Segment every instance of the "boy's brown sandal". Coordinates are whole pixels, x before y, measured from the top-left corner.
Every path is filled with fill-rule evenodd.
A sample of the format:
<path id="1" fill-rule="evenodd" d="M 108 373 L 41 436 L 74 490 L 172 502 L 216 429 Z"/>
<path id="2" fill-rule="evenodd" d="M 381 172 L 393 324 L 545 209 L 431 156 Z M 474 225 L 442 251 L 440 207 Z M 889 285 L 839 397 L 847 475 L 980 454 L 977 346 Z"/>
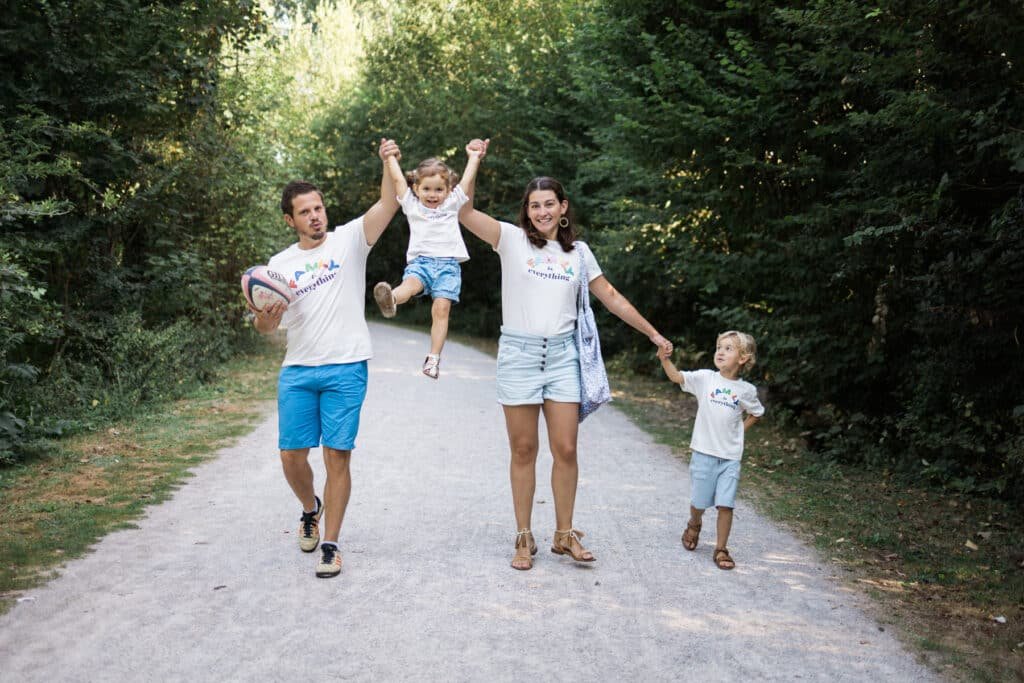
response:
<path id="1" fill-rule="evenodd" d="M 560 555 L 568 554 L 577 562 L 593 562 L 597 560 L 590 551 L 582 547 L 581 539 L 584 535 L 584 533 L 575 529 L 567 530 L 556 530 L 551 549 L 552 553 Z M 573 549 L 572 539 L 575 539 L 580 548 L 578 552 Z M 564 542 L 568 539 L 568 543 Z"/>
<path id="2" fill-rule="evenodd" d="M 713 560 L 718 568 L 724 570 L 729 570 L 734 569 L 736 565 L 726 548 L 716 548 L 713 556 Z"/>
<path id="3" fill-rule="evenodd" d="M 539 551 L 529 528 L 518 531 L 516 537 L 515 548 L 517 552 L 511 563 L 511 567 L 518 570 L 532 570 L 533 562 L 532 556 Z M 529 555 L 524 557 L 518 553 L 519 549 L 529 549 Z"/>
<path id="4" fill-rule="evenodd" d="M 694 551 L 698 545 L 700 532 L 702 527 L 701 524 L 694 525 L 689 521 L 681 539 L 684 548 L 689 551 Z"/>

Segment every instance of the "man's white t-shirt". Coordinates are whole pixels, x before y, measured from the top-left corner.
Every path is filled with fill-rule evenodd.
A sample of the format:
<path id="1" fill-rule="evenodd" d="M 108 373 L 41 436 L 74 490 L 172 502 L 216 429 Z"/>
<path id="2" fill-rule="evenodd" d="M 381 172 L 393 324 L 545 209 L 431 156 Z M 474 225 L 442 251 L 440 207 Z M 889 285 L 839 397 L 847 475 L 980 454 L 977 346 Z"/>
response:
<path id="1" fill-rule="evenodd" d="M 741 460 L 744 444 L 743 413 L 761 418 L 765 411 L 758 398 L 756 389 L 752 384 L 739 379 L 731 380 L 712 370 L 702 370 L 682 372 L 683 379 L 682 390 L 694 394 L 698 400 L 698 410 L 690 444 L 691 450 L 729 460 Z"/>
<path id="2" fill-rule="evenodd" d="M 461 187 L 456 186 L 435 210 L 423 205 L 410 188 L 398 199 L 410 227 L 410 239 L 407 251 L 407 262 L 411 262 L 418 256 L 442 258 L 456 258 L 460 263 L 470 259 L 459 227 L 458 214 L 461 207 L 469 200 Z"/>
<path id="3" fill-rule="evenodd" d="M 315 366 L 362 361 L 372 357 L 372 346 L 364 314 L 366 260 L 371 248 L 367 243 L 363 227 L 363 218 L 359 217 L 327 234 L 323 243 L 313 249 L 303 251 L 296 243 L 271 258 L 267 267 L 286 276 L 296 298 L 283 315 L 280 327 L 287 328 L 287 348 L 283 365 Z"/>
<path id="4" fill-rule="evenodd" d="M 495 250 L 500 256 L 502 280 L 502 326 L 514 331 L 539 336 L 551 336 L 573 331 L 577 316 L 577 302 L 576 298 L 580 252 L 586 251 L 588 277 L 590 281 L 603 274 L 591 251 L 577 248 L 567 254 L 557 241 L 548 241 L 544 248 L 538 249 L 530 243 L 524 230 L 516 225 L 500 222 L 500 236 Z"/>

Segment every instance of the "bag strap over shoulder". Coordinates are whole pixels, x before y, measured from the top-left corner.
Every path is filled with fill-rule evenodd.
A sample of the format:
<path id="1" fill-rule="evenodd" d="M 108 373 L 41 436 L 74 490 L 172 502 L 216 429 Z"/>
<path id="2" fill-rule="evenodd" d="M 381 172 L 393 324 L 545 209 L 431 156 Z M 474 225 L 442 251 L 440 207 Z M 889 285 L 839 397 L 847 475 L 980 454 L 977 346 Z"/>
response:
<path id="1" fill-rule="evenodd" d="M 585 311 L 590 307 L 589 294 L 589 280 L 586 262 L 585 252 L 590 250 L 588 246 L 584 241 L 578 240 L 574 242 L 579 258 L 577 302 L 579 311 Z"/>

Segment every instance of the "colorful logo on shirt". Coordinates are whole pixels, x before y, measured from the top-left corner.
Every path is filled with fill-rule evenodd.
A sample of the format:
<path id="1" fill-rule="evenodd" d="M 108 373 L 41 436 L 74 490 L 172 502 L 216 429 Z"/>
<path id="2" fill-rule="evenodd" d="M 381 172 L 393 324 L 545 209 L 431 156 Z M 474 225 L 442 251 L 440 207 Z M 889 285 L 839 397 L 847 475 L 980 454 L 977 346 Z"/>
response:
<path id="1" fill-rule="evenodd" d="M 711 402 L 731 408 L 736 410 L 740 409 L 739 401 L 740 399 L 739 394 L 732 391 L 732 389 L 727 387 L 723 388 L 717 388 L 708 394 Z"/>
<path id="2" fill-rule="evenodd" d="M 447 198 L 443 203 L 436 208 L 432 208 L 418 202 L 417 207 L 420 216 L 424 219 L 431 222 L 441 222 L 451 220 L 455 220 L 457 216 L 456 212 L 452 211 L 448 204 Z"/>
<path id="3" fill-rule="evenodd" d="M 569 259 L 557 258 L 551 255 L 541 255 L 543 256 L 532 257 L 526 260 L 528 273 L 536 277 L 543 279 L 549 279 L 565 281 L 572 281 L 575 277 L 573 268 Z"/>
<path id="4" fill-rule="evenodd" d="M 340 267 L 333 258 L 328 262 L 316 261 L 305 264 L 304 269 L 295 271 L 292 278 L 289 282 L 289 287 L 293 289 L 296 297 L 301 296 L 331 281 L 335 278 Z M 306 280 L 304 284 L 299 284 L 302 279 Z"/>

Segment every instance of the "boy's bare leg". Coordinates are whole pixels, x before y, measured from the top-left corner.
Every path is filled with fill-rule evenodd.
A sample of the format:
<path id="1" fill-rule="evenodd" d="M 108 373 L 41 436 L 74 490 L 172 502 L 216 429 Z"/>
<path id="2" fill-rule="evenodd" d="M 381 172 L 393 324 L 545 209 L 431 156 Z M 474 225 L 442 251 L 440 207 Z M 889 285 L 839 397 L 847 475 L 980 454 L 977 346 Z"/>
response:
<path id="1" fill-rule="evenodd" d="M 733 508 L 723 507 L 718 507 L 717 530 L 717 534 L 716 549 L 726 548 L 730 533 L 733 520 Z"/>
<path id="2" fill-rule="evenodd" d="M 432 309 L 431 345 L 430 353 L 438 356 L 440 355 L 447 336 L 449 324 L 449 319 L 452 302 L 448 299 L 442 298 L 438 298 L 433 300 Z"/>
<path id="3" fill-rule="evenodd" d="M 690 508 L 690 523 L 694 526 L 700 526 L 702 523 L 702 518 L 705 511 L 702 509 L 698 509 L 691 505 Z"/>
<path id="4" fill-rule="evenodd" d="M 724 507 L 718 506 L 717 534 L 716 547 L 713 555 L 713 559 L 718 568 L 726 570 L 733 569 L 736 565 L 727 551 L 727 544 L 733 520 L 733 509 L 728 507 Z"/>
<path id="5" fill-rule="evenodd" d="M 703 509 L 697 509 L 691 503 L 690 510 L 690 518 L 685 529 L 681 540 L 684 548 L 691 551 L 696 549 L 699 542 L 700 529 L 702 524 Z"/>

